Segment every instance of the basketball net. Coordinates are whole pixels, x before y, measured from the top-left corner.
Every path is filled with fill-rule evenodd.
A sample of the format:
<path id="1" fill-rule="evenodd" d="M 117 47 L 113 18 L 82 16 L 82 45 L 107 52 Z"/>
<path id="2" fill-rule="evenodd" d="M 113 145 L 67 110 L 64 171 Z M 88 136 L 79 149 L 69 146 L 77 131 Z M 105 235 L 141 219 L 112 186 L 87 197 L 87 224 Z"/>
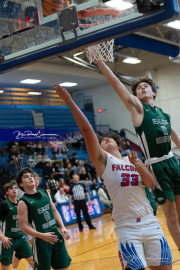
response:
<path id="1" fill-rule="evenodd" d="M 84 29 L 85 29 L 112 21 L 117 19 L 121 17 L 121 13 L 119 10 L 107 8 L 94 8 L 96 9 L 87 10 L 83 10 L 78 12 L 79 26 L 79 30 Z M 90 63 L 97 63 L 98 60 L 100 60 L 112 62 L 114 61 L 113 52 L 114 39 L 113 39 L 101 43 L 96 45 L 91 46 L 84 49 L 81 51 L 85 52 L 88 59 Z"/>
<path id="2" fill-rule="evenodd" d="M 83 50 L 85 52 L 88 59 L 90 63 L 97 63 L 98 60 L 102 60 L 106 62 L 107 61 L 112 62 L 114 61 L 113 52 L 114 39 L 108 41 L 106 41 L 99 44 L 88 47 L 87 48 Z"/>

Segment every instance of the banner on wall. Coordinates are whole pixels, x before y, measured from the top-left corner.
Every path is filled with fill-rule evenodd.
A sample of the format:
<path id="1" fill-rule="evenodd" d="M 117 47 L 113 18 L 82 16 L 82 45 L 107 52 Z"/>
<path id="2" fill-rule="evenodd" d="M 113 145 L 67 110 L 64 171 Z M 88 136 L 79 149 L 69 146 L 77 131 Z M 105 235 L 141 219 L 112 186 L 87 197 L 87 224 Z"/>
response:
<path id="1" fill-rule="evenodd" d="M 60 213 L 64 223 L 66 225 L 72 224 L 77 222 L 76 216 L 74 208 L 74 204 L 71 210 L 69 206 L 69 202 L 64 202 L 66 203 L 57 204 L 56 207 L 59 212 Z M 100 201 L 99 200 L 99 196 L 91 196 L 91 205 L 89 205 L 87 199 L 86 200 L 86 204 L 88 208 L 88 212 L 90 216 L 90 218 L 93 218 L 98 217 L 104 214 L 102 210 Z M 81 210 L 81 219 L 84 220 L 84 218 Z"/>
<path id="2" fill-rule="evenodd" d="M 16 128 L 18 129 L 0 129 L 0 141 L 57 141 L 61 141 L 63 136 L 66 134 L 64 133 L 71 131 L 70 129 L 20 129 Z M 79 131 L 78 127 L 77 126 L 77 131 Z"/>

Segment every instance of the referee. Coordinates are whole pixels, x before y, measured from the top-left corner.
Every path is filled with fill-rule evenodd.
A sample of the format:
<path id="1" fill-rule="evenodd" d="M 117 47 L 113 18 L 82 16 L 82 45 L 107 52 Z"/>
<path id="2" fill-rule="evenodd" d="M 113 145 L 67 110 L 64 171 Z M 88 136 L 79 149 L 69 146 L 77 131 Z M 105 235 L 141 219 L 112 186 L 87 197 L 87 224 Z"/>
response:
<path id="1" fill-rule="evenodd" d="M 85 199 L 85 195 L 86 195 L 88 199 L 88 203 L 91 204 L 90 198 L 86 188 L 84 184 L 79 183 L 79 175 L 74 174 L 72 177 L 73 177 L 73 182 L 74 184 L 70 187 L 69 204 L 70 208 L 72 208 L 72 196 L 73 194 L 74 202 L 74 207 L 76 215 L 79 228 L 79 231 L 83 231 L 83 226 L 81 222 L 81 218 L 80 211 L 82 210 L 84 218 L 85 218 L 86 222 L 89 227 L 89 229 L 95 229 L 97 228 L 92 225 L 91 220 L 88 211 Z"/>

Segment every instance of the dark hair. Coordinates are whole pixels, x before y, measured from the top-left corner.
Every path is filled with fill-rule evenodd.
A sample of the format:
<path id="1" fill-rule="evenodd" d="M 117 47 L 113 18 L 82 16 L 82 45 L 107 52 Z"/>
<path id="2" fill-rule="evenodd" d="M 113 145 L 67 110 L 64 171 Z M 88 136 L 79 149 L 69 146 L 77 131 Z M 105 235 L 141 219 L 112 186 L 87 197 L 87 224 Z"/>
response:
<path id="1" fill-rule="evenodd" d="M 135 80 L 132 85 L 132 92 L 135 97 L 137 95 L 136 90 L 137 87 L 140 83 L 145 82 L 149 84 L 152 88 L 152 91 L 157 95 L 157 89 L 155 84 L 153 80 L 147 76 L 143 76 L 145 77 L 140 77 Z M 156 97 L 156 96 L 154 96 L 154 101 Z"/>
<path id="2" fill-rule="evenodd" d="M 9 190 L 8 189 L 13 187 L 14 185 L 18 187 L 17 182 L 14 180 L 12 180 L 8 183 L 7 183 L 3 186 L 5 193 Z"/>
<path id="3" fill-rule="evenodd" d="M 76 156 L 78 154 L 75 152 L 73 152 L 72 156 Z"/>
<path id="4" fill-rule="evenodd" d="M 116 141 L 117 146 L 121 148 L 122 142 L 121 138 L 120 137 L 117 133 L 113 132 L 105 131 L 107 132 L 101 132 L 101 136 L 100 134 L 97 134 L 97 138 L 98 138 L 100 145 L 102 141 L 102 140 L 107 137 L 110 138 L 114 139 L 115 143 Z"/>
<path id="5" fill-rule="evenodd" d="M 20 183 L 22 183 L 22 176 L 26 173 L 32 173 L 34 177 L 34 172 L 31 168 L 27 167 L 24 168 L 19 171 L 19 172 L 16 177 L 16 181 L 19 188 L 23 191 L 24 191 L 23 187 L 20 186 Z"/>

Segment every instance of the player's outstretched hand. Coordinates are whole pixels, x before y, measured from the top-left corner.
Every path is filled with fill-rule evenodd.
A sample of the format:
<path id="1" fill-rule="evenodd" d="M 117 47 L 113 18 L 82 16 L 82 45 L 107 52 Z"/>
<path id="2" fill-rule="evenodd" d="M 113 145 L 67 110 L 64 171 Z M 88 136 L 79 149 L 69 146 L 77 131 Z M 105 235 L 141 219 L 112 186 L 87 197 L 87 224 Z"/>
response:
<path id="1" fill-rule="evenodd" d="M 66 228 L 62 228 L 61 233 L 62 231 L 63 237 L 67 240 L 71 239 L 70 238 L 70 235 L 68 230 Z"/>
<path id="2" fill-rule="evenodd" d="M 127 155 L 129 159 L 130 163 L 132 163 L 135 167 L 137 163 L 138 164 L 139 163 L 139 159 L 137 155 L 134 151 L 131 151 L 131 155 L 130 154 L 129 150 L 128 152 L 127 150 Z"/>
<path id="3" fill-rule="evenodd" d="M 4 248 L 8 249 L 11 248 L 12 243 L 9 241 L 13 238 L 9 238 L 5 236 L 3 236 L 2 238 L 1 236 L 2 243 Z"/>
<path id="4" fill-rule="evenodd" d="M 42 237 L 43 240 L 51 244 L 53 244 L 58 241 L 58 236 L 53 234 L 55 234 L 55 232 L 47 232 L 49 233 L 44 233 Z"/>
<path id="5" fill-rule="evenodd" d="M 62 88 L 58 83 L 55 83 L 54 86 L 54 88 L 59 96 L 61 98 L 65 101 L 69 101 L 67 100 L 71 99 L 71 95 L 67 92 L 66 88 Z"/>

